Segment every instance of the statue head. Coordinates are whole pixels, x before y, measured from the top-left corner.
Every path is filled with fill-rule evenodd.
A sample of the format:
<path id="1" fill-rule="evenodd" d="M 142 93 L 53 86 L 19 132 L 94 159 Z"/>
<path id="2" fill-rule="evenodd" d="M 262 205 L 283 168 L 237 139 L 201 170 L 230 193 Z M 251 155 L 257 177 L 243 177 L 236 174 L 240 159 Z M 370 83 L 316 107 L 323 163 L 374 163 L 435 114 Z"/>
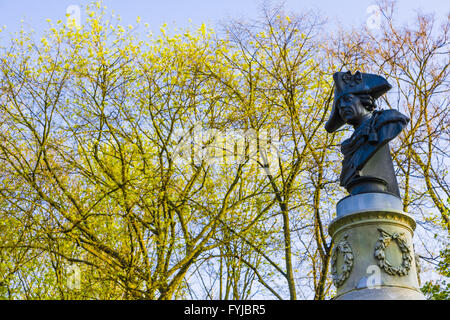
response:
<path id="1" fill-rule="evenodd" d="M 335 85 L 334 90 L 334 101 L 330 117 L 324 128 L 330 133 L 335 131 L 346 123 L 357 127 L 376 107 L 375 100 L 389 90 L 391 86 L 384 78 L 378 75 L 357 72 L 353 75 L 349 72 L 338 72 L 333 75 Z"/>
<path id="2" fill-rule="evenodd" d="M 370 116 L 372 112 L 376 107 L 375 99 L 371 96 L 367 94 L 358 94 L 346 93 L 336 102 L 335 107 L 339 117 L 343 120 L 344 123 L 352 125 L 356 128 L 363 121 Z"/>

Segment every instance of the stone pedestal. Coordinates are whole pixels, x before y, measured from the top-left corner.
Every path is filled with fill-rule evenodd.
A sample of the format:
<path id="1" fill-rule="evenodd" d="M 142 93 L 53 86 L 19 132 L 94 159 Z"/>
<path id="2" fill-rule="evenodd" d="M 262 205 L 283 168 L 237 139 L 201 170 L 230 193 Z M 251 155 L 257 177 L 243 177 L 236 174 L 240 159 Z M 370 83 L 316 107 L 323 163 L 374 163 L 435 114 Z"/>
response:
<path id="1" fill-rule="evenodd" d="M 337 204 L 337 217 L 331 223 L 329 227 L 329 233 L 333 239 L 334 245 L 331 261 L 331 272 L 337 291 L 335 299 L 340 300 L 396 300 L 425 299 L 420 291 L 415 257 L 412 239 L 416 221 L 410 216 L 402 211 L 402 200 L 392 194 L 381 193 L 363 193 L 346 197 Z"/>

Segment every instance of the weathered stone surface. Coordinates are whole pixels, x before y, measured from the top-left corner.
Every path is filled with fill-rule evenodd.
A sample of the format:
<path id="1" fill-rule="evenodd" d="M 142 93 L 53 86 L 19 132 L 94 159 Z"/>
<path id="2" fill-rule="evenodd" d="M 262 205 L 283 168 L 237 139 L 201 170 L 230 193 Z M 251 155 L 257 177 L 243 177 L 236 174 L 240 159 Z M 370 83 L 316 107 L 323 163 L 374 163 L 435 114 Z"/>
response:
<path id="1" fill-rule="evenodd" d="M 376 289 L 368 289 L 356 290 L 348 292 L 335 298 L 337 300 L 425 300 L 425 299 L 422 293 L 412 289 L 399 287 L 381 287 Z"/>
<path id="2" fill-rule="evenodd" d="M 424 299 L 424 295 L 420 294 L 412 239 L 415 226 L 415 222 L 413 218 L 399 210 L 398 199 L 394 196 L 375 193 L 368 193 L 345 198 L 338 206 L 338 217 L 329 225 L 329 232 L 335 244 L 332 256 L 332 272 L 337 290 L 336 299 Z"/>

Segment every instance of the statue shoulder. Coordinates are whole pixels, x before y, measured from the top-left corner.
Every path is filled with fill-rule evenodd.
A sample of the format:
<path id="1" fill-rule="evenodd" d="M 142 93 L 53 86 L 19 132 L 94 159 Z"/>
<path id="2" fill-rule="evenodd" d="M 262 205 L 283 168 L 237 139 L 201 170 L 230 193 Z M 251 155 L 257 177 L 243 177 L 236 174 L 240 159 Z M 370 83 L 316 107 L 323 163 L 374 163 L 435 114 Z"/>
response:
<path id="1" fill-rule="evenodd" d="M 406 116 L 398 111 L 394 109 L 389 109 L 387 110 L 383 110 L 377 111 L 375 127 L 379 127 L 387 123 L 395 122 L 399 122 L 404 125 L 408 123 L 410 119 Z"/>
<path id="2" fill-rule="evenodd" d="M 388 109 L 390 110 L 386 110 L 378 111 L 373 115 L 372 130 L 376 132 L 372 138 L 372 142 L 377 142 L 382 144 L 395 138 L 406 126 L 409 121 L 409 118 L 396 110 Z"/>

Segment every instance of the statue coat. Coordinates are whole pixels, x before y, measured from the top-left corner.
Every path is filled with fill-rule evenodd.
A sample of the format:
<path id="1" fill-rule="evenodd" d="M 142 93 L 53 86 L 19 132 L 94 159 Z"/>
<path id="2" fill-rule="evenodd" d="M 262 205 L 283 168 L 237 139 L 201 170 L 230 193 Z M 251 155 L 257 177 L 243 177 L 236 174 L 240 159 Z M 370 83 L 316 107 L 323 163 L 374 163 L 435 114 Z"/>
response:
<path id="1" fill-rule="evenodd" d="M 388 145 L 388 142 L 397 136 L 409 122 L 409 118 L 395 110 L 384 110 L 373 112 L 372 116 L 361 124 L 354 132 L 351 137 L 342 142 L 341 147 L 341 151 L 344 157 L 340 179 L 340 186 L 346 186 L 355 178 L 362 176 L 374 176 L 384 179 L 388 184 L 388 191 L 395 194 L 399 193 Z M 376 157 L 378 161 L 371 161 L 368 166 L 369 160 Z M 394 179 L 390 179 L 393 175 Z"/>

